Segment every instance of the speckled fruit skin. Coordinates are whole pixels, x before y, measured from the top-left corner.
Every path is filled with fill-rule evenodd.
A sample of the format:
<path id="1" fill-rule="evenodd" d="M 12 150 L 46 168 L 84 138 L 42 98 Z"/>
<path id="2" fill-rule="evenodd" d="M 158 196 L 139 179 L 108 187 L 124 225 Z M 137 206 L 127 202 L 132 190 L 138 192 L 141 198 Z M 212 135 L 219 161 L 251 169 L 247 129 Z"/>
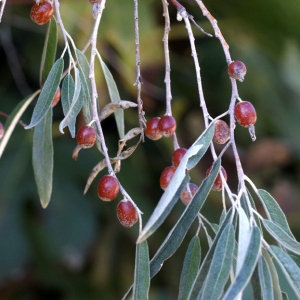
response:
<path id="1" fill-rule="evenodd" d="M 223 144 L 227 142 L 229 140 L 230 136 L 230 129 L 226 122 L 222 120 L 217 120 L 214 125 L 214 132 L 213 141 L 218 144 Z"/>
<path id="2" fill-rule="evenodd" d="M 129 228 L 133 226 L 138 220 L 138 215 L 137 210 L 131 201 L 125 200 L 121 200 L 117 206 L 116 212 L 117 210 L 117 216 L 121 224 L 125 227 Z"/>
<path id="3" fill-rule="evenodd" d="M 221 171 L 225 179 L 226 182 L 227 180 L 227 174 L 225 169 L 224 169 L 221 165 L 220 170 L 214 182 L 211 190 L 214 191 L 221 191 L 222 189 L 222 180 L 220 175 L 220 171 Z M 212 167 L 212 165 L 206 172 L 206 177 L 210 174 Z"/>
<path id="4" fill-rule="evenodd" d="M 183 148 L 179 148 L 175 150 L 172 155 L 172 162 L 173 166 L 177 168 L 186 152 L 187 152 L 187 149 Z"/>
<path id="5" fill-rule="evenodd" d="M 180 196 L 181 201 L 186 205 L 188 205 L 191 200 L 190 193 L 188 192 L 188 188 L 186 187 L 182 192 Z M 190 192 L 193 197 L 198 189 L 198 186 L 197 185 L 193 183 L 189 183 Z"/>
<path id="6" fill-rule="evenodd" d="M 51 104 L 52 107 L 56 106 L 60 99 L 61 95 L 61 90 L 59 86 L 54 97 Z"/>
<path id="7" fill-rule="evenodd" d="M 169 184 L 176 170 L 177 169 L 173 166 L 167 166 L 162 172 L 160 178 L 160 185 L 163 190 L 165 190 Z"/>
<path id="8" fill-rule="evenodd" d="M 244 76 L 246 75 L 247 69 L 244 63 L 240 61 L 232 61 L 228 66 L 228 73 L 231 78 L 238 80 L 241 82 L 244 80 Z"/>
<path id="9" fill-rule="evenodd" d="M 257 117 L 256 111 L 254 107 L 250 102 L 246 101 L 242 101 L 237 104 L 236 105 L 234 109 L 234 114 L 237 121 L 241 126 L 246 127 L 250 127 L 248 126 L 253 125 L 256 123 Z"/>
<path id="10" fill-rule="evenodd" d="M 82 126 L 78 131 L 76 136 L 76 140 L 79 146 L 80 145 L 84 149 L 92 147 L 96 142 L 97 138 L 97 135 L 95 130 L 93 127 L 86 125 L 84 126 Z"/>
<path id="11" fill-rule="evenodd" d="M 40 1 L 39 3 L 35 3 L 32 7 L 30 12 L 30 16 L 32 20 L 33 21 L 37 24 L 39 25 L 43 25 L 47 23 L 51 18 L 54 12 L 54 9 L 52 4 L 47 1 Z"/>
<path id="12" fill-rule="evenodd" d="M 174 134 L 174 133 L 176 130 L 176 121 L 174 117 L 167 115 L 166 115 L 162 117 L 161 118 L 158 124 L 158 128 L 160 133 L 165 137 L 169 137 Z"/>
<path id="13" fill-rule="evenodd" d="M 117 196 L 119 192 L 119 184 L 118 180 L 114 177 L 110 175 L 104 175 L 100 180 L 98 183 L 97 192 L 98 192 L 98 196 L 101 200 L 106 201 L 110 201 L 114 200 Z"/>
<path id="14" fill-rule="evenodd" d="M 160 120 L 160 117 L 154 117 L 147 122 L 145 130 L 145 134 L 149 139 L 156 140 L 160 139 L 162 137 L 161 133 L 160 133 L 158 128 L 158 124 Z"/>
<path id="15" fill-rule="evenodd" d="M 1 141 L 4 135 L 4 131 L 5 132 L 3 124 L 0 122 L 0 139 Z"/>

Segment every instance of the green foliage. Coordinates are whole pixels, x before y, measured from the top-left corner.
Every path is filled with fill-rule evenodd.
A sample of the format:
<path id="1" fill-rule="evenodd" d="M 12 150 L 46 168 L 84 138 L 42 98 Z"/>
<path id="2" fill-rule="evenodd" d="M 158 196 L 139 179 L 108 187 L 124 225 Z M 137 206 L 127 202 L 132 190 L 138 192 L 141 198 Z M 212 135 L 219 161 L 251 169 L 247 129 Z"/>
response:
<path id="1" fill-rule="evenodd" d="M 117 87 L 117 86 L 113 78 L 111 73 L 101 58 L 100 60 L 101 64 L 104 75 L 107 85 L 109 92 L 110 98 L 112 102 L 116 102 L 120 100 L 121 100 Z M 118 131 L 121 140 L 124 136 L 124 130 L 125 132 L 124 125 L 124 110 L 122 109 L 117 109 L 114 113 L 115 115 Z"/>
<path id="2" fill-rule="evenodd" d="M 71 135 L 74 139 L 75 135 L 75 128 L 76 118 L 82 108 L 83 102 L 84 97 L 81 88 L 81 84 L 78 67 L 74 69 L 75 76 L 75 85 L 71 76 L 68 74 L 65 79 L 62 89 L 62 103 L 65 113 L 65 118 L 61 121 L 59 126 L 59 130 L 63 133 L 63 129 L 67 126 L 69 127 Z"/>
<path id="3" fill-rule="evenodd" d="M 179 300 L 186 299 L 189 294 L 192 284 L 193 281 L 196 276 L 199 266 L 201 259 L 201 255 L 200 240 L 198 236 L 194 236 L 196 237 L 193 237 L 189 244 L 185 257 L 181 275 L 180 279 L 179 294 L 178 298 Z"/>
<path id="4" fill-rule="evenodd" d="M 45 82 L 33 112 L 30 124 L 25 127 L 25 129 L 29 129 L 35 126 L 41 121 L 48 111 L 50 109 L 52 101 L 54 97 L 60 82 L 63 70 L 64 62 L 62 58 L 61 58 L 56 61 L 51 70 Z"/>
<path id="5" fill-rule="evenodd" d="M 43 119 L 36 125 L 34 129 L 32 158 L 34 174 L 35 174 L 35 179 L 42 207 L 45 208 L 48 206 L 51 197 L 52 187 L 53 165 L 53 154 L 52 131 L 52 109 L 49 109 Z"/>
<path id="6" fill-rule="evenodd" d="M 90 54 L 79 46 L 84 44 L 97 21 L 93 23 L 90 3 L 61 2 L 62 21 L 74 40 L 67 36 L 68 47 L 59 35 L 56 21 L 53 17 L 45 33 L 44 49 L 28 44 L 17 26 L 13 31 L 20 40 L 14 41 L 23 59 L 28 60 L 25 78 L 35 78 L 33 85 L 43 88 L 24 99 L 15 90 L 25 85 L 20 78 L 21 84 L 10 88 L 9 66 L 5 62 L 2 72 L 1 100 L 0 111 L 10 112 L 4 128 L 6 132 L 0 147 L 0 238 L 3 242 L 0 247 L 0 280 L 3 284 L 15 271 L 21 270 L 32 279 L 31 288 L 25 289 L 25 297 L 34 299 L 32 290 L 41 291 L 37 298 L 77 299 L 118 299 L 131 287 L 124 299 L 233 299 L 240 296 L 248 300 L 251 296 L 246 287 L 252 284 L 252 299 L 289 299 L 300 298 L 300 255 L 297 210 L 288 196 L 280 197 L 284 180 L 297 183 L 299 179 L 299 154 L 300 142 L 297 132 L 300 107 L 297 100 L 300 94 L 297 79 L 299 75 L 299 34 L 294 23 L 299 9 L 291 0 L 284 4 L 270 1 L 239 4 L 231 1 L 225 4 L 215 1 L 205 4 L 217 18 L 223 34 L 230 46 L 234 58 L 246 61 L 248 72 L 245 82 L 239 86 L 239 97 L 253 100 L 258 112 L 257 136 L 256 146 L 267 135 L 276 145 L 277 139 L 289 138 L 288 159 L 280 165 L 279 155 L 263 154 L 249 144 L 247 132 L 237 127 L 234 132 L 244 169 L 253 179 L 251 193 L 245 186 L 248 180 L 239 178 L 237 185 L 235 159 L 217 147 L 215 154 L 211 147 L 214 132 L 213 119 L 228 109 L 230 94 L 224 56 L 219 43 L 194 29 L 206 102 L 211 117 L 207 126 L 199 110 L 198 89 L 190 54 L 190 47 L 183 24 L 176 22 L 176 10 L 170 5 L 171 22 L 170 55 L 172 70 L 172 114 L 176 117 L 178 143 L 188 149 L 165 192 L 160 194 L 157 181 L 160 172 L 173 150 L 171 140 L 150 141 L 122 150 L 131 138 L 120 141 L 125 135 L 125 126 L 138 128 L 145 120 L 138 118 L 135 110 L 118 109 L 114 112 L 117 126 L 109 118 L 101 123 L 108 152 L 103 145 L 95 116 L 100 113 L 106 102 L 114 102 L 124 99 L 135 101 L 136 93 L 134 69 L 139 65 L 133 57 L 137 46 L 133 28 L 132 3 L 114 0 L 108 2 L 100 25 L 97 54 L 102 71 L 92 70 Z M 143 82 L 141 86 L 144 107 L 147 117 L 164 114 L 164 65 L 161 39 L 164 31 L 161 3 L 139 2 L 140 47 Z M 113 164 L 122 188 L 123 197 L 131 197 L 144 214 L 145 225 L 138 233 L 136 229 L 125 231 L 116 226 L 115 206 L 98 202 L 94 183 L 86 197 L 82 196 L 83 187 L 93 166 L 106 155 L 119 159 L 105 161 L 102 174 L 114 172 L 108 166 L 108 161 Z M 71 159 L 76 127 L 93 121 L 98 134 L 98 148 L 83 152 L 76 163 Z M 210 191 L 221 165 L 221 156 L 229 176 L 229 182 L 221 197 Z M 180 205 L 179 196 L 190 180 L 196 180 L 200 187 L 184 210 Z M 213 32 L 208 22 L 192 3 L 182 3 L 204 29 Z M 26 121 L 30 118 L 27 109 L 40 92 L 27 129 L 34 129 L 33 133 L 23 131 L 18 123 L 21 117 Z M 62 108 L 51 109 L 51 100 L 60 84 Z M 211 174 L 206 179 L 204 171 L 214 158 Z M 24 292 L 10 291 L 11 298 L 19 299 Z M 299 190 L 295 183 L 294 196 L 299 204 Z M 255 185 L 266 186 L 274 196 L 262 189 L 256 189 Z M 47 210 L 43 211 L 36 205 L 38 198 Z M 292 217 L 295 210 L 294 224 L 286 216 L 286 212 Z M 91 78 L 97 78 L 97 94 Z M 279 190 L 275 190 L 273 178 L 276 178 Z M 30 165 L 31 147 L 33 170 Z M 56 52 L 63 55 L 57 60 Z M 64 130 L 68 126 L 70 135 Z M 126 159 L 120 158 L 121 151 Z M 283 33 L 287 29 L 289 36 Z"/>
<path id="7" fill-rule="evenodd" d="M 74 95 L 75 87 L 74 81 L 71 75 L 67 74 L 64 79 L 63 82 L 61 92 L 61 102 L 63 110 L 64 115 L 66 116 L 65 119 L 67 118 L 67 115 L 69 115 L 67 125 L 69 128 L 70 133 L 72 137 L 75 137 L 75 129 L 76 117 L 78 113 L 77 109 L 74 108 L 78 106 L 73 105 L 73 109 L 71 111 L 70 109 Z M 79 105 L 78 104 L 79 111 L 81 108 L 83 99 L 83 95 L 81 95 L 81 97 L 76 98 L 80 101 L 77 102 L 81 102 L 81 106 Z"/>
<path id="8" fill-rule="evenodd" d="M 57 47 L 58 33 L 58 32 L 56 20 L 54 17 L 50 19 L 47 31 L 45 38 L 44 48 L 43 50 L 40 68 L 40 85 L 42 86 L 46 79 L 55 61 Z"/>
<path id="9" fill-rule="evenodd" d="M 149 259 L 148 246 L 146 241 L 143 242 L 136 245 L 135 266 L 134 278 L 133 293 L 133 299 L 142 299 L 140 300 L 148 299 L 148 295 L 150 284 L 150 278 Z"/>
<path id="10" fill-rule="evenodd" d="M 232 263 L 234 246 L 234 230 L 232 224 L 228 224 L 223 231 L 217 244 L 214 254 L 207 276 L 206 280 L 201 292 L 201 299 L 219 299 L 223 292 L 224 287 L 226 283 L 230 273 Z"/>

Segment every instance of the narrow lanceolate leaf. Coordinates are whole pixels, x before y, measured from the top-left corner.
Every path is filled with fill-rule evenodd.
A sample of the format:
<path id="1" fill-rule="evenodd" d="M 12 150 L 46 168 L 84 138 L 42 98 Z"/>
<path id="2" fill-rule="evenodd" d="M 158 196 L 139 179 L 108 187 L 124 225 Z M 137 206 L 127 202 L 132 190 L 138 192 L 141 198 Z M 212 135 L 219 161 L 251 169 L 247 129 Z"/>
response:
<path id="1" fill-rule="evenodd" d="M 266 300 L 273 300 L 274 298 L 273 286 L 271 274 L 267 263 L 263 256 L 260 256 L 259 260 L 258 261 L 258 265 L 259 279 L 262 292 L 263 299 Z"/>
<path id="2" fill-rule="evenodd" d="M 222 294 L 225 285 L 229 276 L 232 264 L 233 256 L 234 244 L 235 246 L 234 229 L 232 224 L 228 224 L 223 231 L 217 244 L 214 254 L 205 283 L 202 292 L 201 300 L 205 300 L 209 299 L 212 300 L 218 300 Z"/>
<path id="3" fill-rule="evenodd" d="M 168 215 L 174 205 L 178 199 L 176 192 L 177 192 L 184 179 L 186 176 L 186 171 L 188 162 L 191 157 L 197 156 L 198 153 L 201 152 L 203 156 L 210 144 L 212 138 L 210 130 L 205 130 L 200 137 L 188 150 L 182 159 L 173 176 L 167 188 L 161 198 L 158 204 L 150 218 L 144 228 L 139 237 L 137 242 L 140 242 L 148 238 L 162 223 Z M 207 135 L 209 135 L 210 139 L 207 139 Z M 196 157 L 200 160 L 202 158 Z"/>
<path id="4" fill-rule="evenodd" d="M 277 225 L 271 221 L 264 219 L 263 220 L 263 224 L 266 229 L 277 241 L 287 249 L 297 254 L 300 254 L 300 243 L 299 243 L 288 235 L 288 234 Z"/>
<path id="5" fill-rule="evenodd" d="M 133 294 L 133 299 L 136 300 L 147 300 L 149 291 L 150 282 L 149 261 L 149 257 L 147 241 L 145 241 L 141 243 L 136 245 L 135 269 L 134 277 Z"/>
<path id="6" fill-rule="evenodd" d="M 259 279 L 258 266 L 257 264 L 252 275 L 251 280 L 252 291 L 253 295 L 253 299 L 258 300 L 263 300 L 262 295 L 261 287 L 260 284 Z"/>
<path id="7" fill-rule="evenodd" d="M 79 71 L 76 67 L 75 70 L 75 85 L 74 92 L 71 104 L 68 111 L 65 115 L 65 117 L 61 122 L 59 126 L 60 133 L 64 133 L 63 130 L 66 126 L 73 129 L 75 126 L 76 118 L 82 107 L 83 101 L 83 95 L 81 92 L 81 84 L 80 80 Z M 71 132 L 71 135 L 74 139 L 75 135 L 75 129 L 73 132 L 73 130 L 69 132 Z"/>
<path id="8" fill-rule="evenodd" d="M 263 205 L 267 215 L 268 219 L 272 221 L 272 222 L 276 224 L 289 235 L 291 236 L 289 237 L 295 238 L 294 237 L 290 229 L 284 213 L 283 212 L 276 201 L 267 191 L 260 189 L 259 188 L 258 193 L 259 197 Z"/>
<path id="9" fill-rule="evenodd" d="M 42 207 L 46 208 L 50 200 L 52 189 L 53 158 L 52 131 L 52 109 L 49 109 L 44 118 L 37 125 L 34 130 L 33 143 L 33 151 L 32 158 L 34 174 L 41 203 Z"/>
<path id="10" fill-rule="evenodd" d="M 186 299 L 191 299 L 195 300 L 198 299 L 198 295 L 200 294 L 202 288 L 211 264 L 216 246 L 218 242 L 223 231 L 228 224 L 232 224 L 233 219 L 234 217 L 235 211 L 232 207 L 227 213 L 222 223 L 219 227 L 219 230 L 213 241 L 213 243 L 209 249 L 199 269 L 196 277 L 194 281 L 188 298 Z"/>
<path id="11" fill-rule="evenodd" d="M 57 46 L 58 35 L 57 24 L 55 17 L 52 17 L 49 22 L 48 24 L 48 28 L 46 34 L 42 57 L 40 69 L 40 85 L 42 86 L 46 79 L 54 63 L 56 54 Z"/>
<path id="12" fill-rule="evenodd" d="M 244 210 L 240 207 L 241 208 L 238 208 L 239 221 L 239 225 L 238 246 L 238 252 L 236 266 L 236 273 L 240 272 L 245 258 L 248 251 L 248 247 L 250 242 L 251 234 L 251 230 L 249 220 Z"/>
<path id="13" fill-rule="evenodd" d="M 240 272 L 237 273 L 232 283 L 228 289 L 226 293 L 222 299 L 225 300 L 231 300 L 233 299 L 244 290 L 251 277 L 259 257 L 261 244 L 261 233 L 259 228 L 255 226 L 252 229 L 251 237 L 247 252 L 242 266 Z"/>
<path id="14" fill-rule="evenodd" d="M 271 257 L 268 252 L 264 249 L 262 249 L 262 254 L 265 259 L 266 262 L 270 271 L 272 282 L 273 287 L 274 295 L 275 300 L 282 300 L 282 295 L 279 280 L 277 271 L 273 261 Z"/>
<path id="15" fill-rule="evenodd" d="M 4 136 L 0 143 L 0 159 L 6 146 L 9 140 L 14 129 L 21 117 L 24 112 L 29 105 L 38 94 L 41 91 L 38 91 L 33 94 L 27 97 L 18 104 L 11 113 L 9 117 L 4 124 L 5 132 Z"/>
<path id="16" fill-rule="evenodd" d="M 75 88 L 74 80 L 70 74 L 67 74 L 64 79 L 63 82 L 61 92 L 61 101 L 64 115 L 66 116 L 70 108 L 74 94 Z M 71 135 L 75 134 L 75 121 L 74 123 L 70 122 L 68 125 Z"/>
<path id="17" fill-rule="evenodd" d="M 213 165 L 210 175 L 204 179 L 201 185 L 175 225 L 170 232 L 154 256 L 151 260 L 150 265 L 150 272 L 151 278 L 159 271 L 162 266 L 163 262 L 173 254 L 174 254 L 180 245 L 186 233 L 195 219 L 199 211 L 203 205 L 209 193 L 220 168 L 220 159 L 218 159 Z"/>
<path id="18" fill-rule="evenodd" d="M 268 250 L 274 257 L 277 261 L 282 270 L 286 277 L 286 278 L 295 292 L 298 298 L 300 298 L 300 270 L 296 263 L 286 254 L 283 250 L 276 246 L 271 246 Z"/>
<path id="19" fill-rule="evenodd" d="M 91 122 L 92 120 L 92 90 L 91 81 L 89 76 L 90 70 L 88 61 L 86 57 L 80 50 L 76 49 L 75 53 L 77 58 L 79 70 L 80 70 L 80 77 L 84 99 L 82 108 L 84 117 L 87 124 Z"/>
<path id="20" fill-rule="evenodd" d="M 200 240 L 198 236 L 194 236 L 190 242 L 186 253 L 180 279 L 179 293 L 178 300 L 183 300 L 187 299 L 188 296 L 193 282 L 197 274 L 201 258 L 201 255 Z"/>
<path id="21" fill-rule="evenodd" d="M 52 101 L 59 85 L 63 69 L 64 62 L 62 58 L 61 58 L 56 61 L 51 70 L 46 80 L 39 97 L 33 112 L 30 124 L 24 128 L 29 129 L 35 126 L 41 121 L 48 111 L 50 109 Z"/>
<path id="22" fill-rule="evenodd" d="M 120 97 L 118 89 L 116 84 L 111 73 L 106 65 L 100 57 L 100 60 L 105 79 L 107 84 L 110 97 L 110 98 L 112 102 L 116 102 L 121 100 Z M 117 109 L 114 113 L 117 125 L 119 136 L 121 140 L 124 136 L 124 130 L 125 132 L 124 125 L 124 113 L 123 109 Z"/>

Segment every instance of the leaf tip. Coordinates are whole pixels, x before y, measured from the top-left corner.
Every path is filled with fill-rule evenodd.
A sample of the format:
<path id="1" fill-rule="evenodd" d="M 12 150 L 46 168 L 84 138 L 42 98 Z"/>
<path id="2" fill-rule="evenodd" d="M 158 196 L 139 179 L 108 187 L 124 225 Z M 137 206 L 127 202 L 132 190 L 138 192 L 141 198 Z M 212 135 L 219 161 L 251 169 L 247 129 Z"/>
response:
<path id="1" fill-rule="evenodd" d="M 43 209 L 46 209 L 49 203 L 49 201 L 46 201 L 46 202 L 41 199 L 41 205 Z"/>
<path id="2" fill-rule="evenodd" d="M 30 124 L 28 125 L 23 128 L 27 130 L 32 128 L 33 126 Z"/>

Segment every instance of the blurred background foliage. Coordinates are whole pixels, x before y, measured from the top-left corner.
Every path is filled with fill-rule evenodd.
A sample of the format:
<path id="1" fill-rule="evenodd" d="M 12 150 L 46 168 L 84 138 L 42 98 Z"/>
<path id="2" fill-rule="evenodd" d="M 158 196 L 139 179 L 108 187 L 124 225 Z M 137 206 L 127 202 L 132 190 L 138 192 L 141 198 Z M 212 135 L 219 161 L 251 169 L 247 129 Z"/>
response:
<path id="1" fill-rule="evenodd" d="M 96 147 L 81 152 L 77 161 L 72 160 L 71 155 L 76 143 L 67 132 L 63 135 L 58 132 L 58 125 L 63 116 L 61 106 L 54 107 L 53 134 L 55 157 L 53 191 L 51 202 L 46 210 L 41 209 L 34 180 L 31 161 L 32 132 L 17 126 L 0 161 L 0 299 L 120 299 L 133 281 L 135 242 L 138 231 L 137 224 L 131 229 L 124 229 L 118 222 L 115 211 L 119 198 L 111 203 L 102 202 L 97 197 L 95 180 L 86 196 L 82 195 L 86 180 L 91 170 L 102 158 Z M 203 2 L 217 20 L 222 32 L 230 47 L 232 59 L 244 61 L 248 70 L 245 81 L 238 84 L 240 98 L 253 102 L 259 118 L 256 127 L 257 141 L 252 143 L 247 130 L 237 126 L 236 139 L 245 171 L 258 187 L 266 189 L 275 197 L 286 214 L 294 235 L 300 240 L 298 225 L 300 209 L 300 117 L 300 37 L 299 22 L 300 8 L 297 1 L 266 0 L 262 1 L 213 0 Z M 0 28 L 0 79 L 0 111 L 9 114 L 24 97 L 39 88 L 39 68 L 46 26 L 38 26 L 30 20 L 29 13 L 33 0 L 12 0 L 7 3 Z M 184 23 L 176 21 L 176 10 L 170 5 L 171 28 L 170 45 L 173 114 L 178 124 L 177 134 L 180 146 L 188 148 L 203 130 L 203 120 L 198 97 L 194 67 Z M 135 52 L 132 1 L 109 0 L 106 5 L 101 22 L 98 43 L 99 51 L 114 75 L 122 99 L 136 101 L 135 74 Z M 143 101 L 147 119 L 165 114 L 164 58 L 162 38 L 164 29 L 161 1 L 139 1 L 140 52 L 143 81 Z M 146 139 L 129 159 L 123 162 L 118 178 L 143 212 L 146 222 L 162 193 L 158 183 L 161 170 L 171 164 L 172 139 L 162 139 L 156 142 Z M 207 37 L 193 26 L 200 65 L 205 97 L 210 114 L 214 118 L 228 109 L 231 91 L 225 59 L 219 40 Z M 150 299 L 173 299 L 177 298 L 179 278 L 187 245 L 196 230 L 196 223 L 176 254 L 165 263 L 161 271 L 152 281 Z M 65 26 L 79 49 L 83 48 L 92 30 L 93 22 L 89 1 L 62 0 L 61 11 Z M 164 224 L 149 241 L 150 252 L 152 256 L 185 207 L 179 202 Z M 222 208 L 220 193 L 211 193 L 202 213 L 213 222 L 218 222 Z M 115 157 L 118 138 L 114 118 L 110 117 L 102 123 L 110 155 Z M 228 150 L 221 161 L 227 171 L 231 188 L 235 192 L 237 185 L 235 165 L 232 153 Z M 181 2 L 207 32 L 214 32 L 194 1 L 186 0 Z M 192 181 L 199 185 L 212 159 L 209 153 L 191 173 Z M 100 106 L 110 102 L 99 64 L 96 71 Z M 139 125 L 136 111 L 132 109 L 125 112 L 127 130 Z M 28 123 L 33 109 L 33 104 L 22 117 L 23 122 Z M 60 55 L 64 45 L 60 36 L 58 55 Z M 251 299 L 251 290 L 243 298 Z M 77 126 L 84 122 L 79 116 Z M 204 251 L 208 246 L 202 238 Z M 97 178 L 105 174 L 105 169 Z"/>

